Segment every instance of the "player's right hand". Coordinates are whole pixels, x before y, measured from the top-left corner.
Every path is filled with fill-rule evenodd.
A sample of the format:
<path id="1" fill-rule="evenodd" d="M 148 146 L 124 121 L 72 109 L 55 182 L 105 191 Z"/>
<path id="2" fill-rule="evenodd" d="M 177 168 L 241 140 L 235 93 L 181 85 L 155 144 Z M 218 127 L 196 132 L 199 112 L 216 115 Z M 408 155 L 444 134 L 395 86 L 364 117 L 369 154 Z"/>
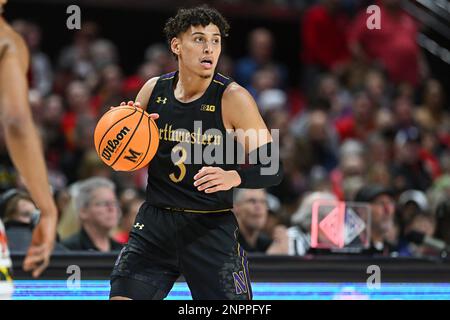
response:
<path id="1" fill-rule="evenodd" d="M 139 102 L 128 101 L 128 103 L 122 102 L 121 102 L 120 106 L 126 106 L 124 105 L 132 106 L 140 108 L 142 108 Z M 159 118 L 159 114 L 155 113 L 150 113 L 149 115 L 151 119 L 155 120 Z M 111 107 L 111 109 L 113 108 L 115 107 Z"/>

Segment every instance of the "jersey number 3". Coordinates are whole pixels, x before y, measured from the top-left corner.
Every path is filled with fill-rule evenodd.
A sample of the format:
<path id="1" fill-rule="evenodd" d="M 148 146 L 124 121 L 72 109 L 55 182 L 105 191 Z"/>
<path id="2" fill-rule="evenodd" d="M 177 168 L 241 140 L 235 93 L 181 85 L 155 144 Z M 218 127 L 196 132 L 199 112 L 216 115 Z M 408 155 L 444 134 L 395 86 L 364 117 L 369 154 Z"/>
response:
<path id="1" fill-rule="evenodd" d="M 178 145 L 177 145 L 172 149 L 172 153 L 176 153 L 180 151 L 181 151 L 181 156 L 174 164 L 180 169 L 180 173 L 178 177 L 176 177 L 174 173 L 170 173 L 169 177 L 174 183 L 178 183 L 183 180 L 186 174 L 186 167 L 184 163 L 186 161 L 187 157 L 187 153 L 186 149 Z"/>

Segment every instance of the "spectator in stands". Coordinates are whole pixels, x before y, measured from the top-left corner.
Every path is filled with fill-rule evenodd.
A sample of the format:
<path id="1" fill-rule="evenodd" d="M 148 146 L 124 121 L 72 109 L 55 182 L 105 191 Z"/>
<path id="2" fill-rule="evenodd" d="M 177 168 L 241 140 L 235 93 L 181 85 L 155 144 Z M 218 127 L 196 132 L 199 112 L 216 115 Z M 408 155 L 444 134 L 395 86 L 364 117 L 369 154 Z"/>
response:
<path id="1" fill-rule="evenodd" d="M 390 170 L 393 181 L 393 187 L 399 192 L 409 189 L 415 189 L 425 191 L 431 186 L 432 180 L 431 176 L 420 157 L 420 149 L 421 135 L 419 129 L 416 127 L 411 127 L 404 130 L 400 130 L 395 137 L 395 156 L 394 163 L 390 166 Z"/>
<path id="2" fill-rule="evenodd" d="M 412 223 L 412 221 L 417 215 L 428 214 L 430 213 L 430 208 L 428 200 L 424 192 L 417 190 L 407 190 L 400 194 L 398 201 L 398 211 L 397 218 L 400 225 L 401 230 L 401 234 L 404 235 L 405 228 Z"/>
<path id="3" fill-rule="evenodd" d="M 12 26 L 16 31 L 22 35 L 30 51 L 30 88 L 36 89 L 44 98 L 46 96 L 51 92 L 53 83 L 53 72 L 51 63 L 49 57 L 40 49 L 42 35 L 40 27 L 34 23 L 22 20 L 17 20 L 12 22 Z"/>
<path id="4" fill-rule="evenodd" d="M 124 100 L 123 89 L 123 85 L 122 72 L 119 66 L 111 64 L 103 68 L 100 73 L 100 78 L 98 90 L 96 95 L 92 98 L 91 103 L 95 113 L 99 117 L 100 117 L 109 110 L 111 106 L 118 106 Z"/>
<path id="5" fill-rule="evenodd" d="M 68 183 L 72 183 L 79 179 L 80 171 L 83 164 L 83 160 L 90 151 L 94 151 L 92 136 L 97 122 L 93 117 L 87 114 L 86 115 L 80 114 L 77 118 L 76 126 L 74 127 L 73 138 L 74 148 L 65 152 L 64 156 L 61 160 L 61 167 L 68 180 Z"/>
<path id="6" fill-rule="evenodd" d="M 338 162 L 338 153 L 337 138 L 333 131 L 333 128 L 328 114 L 324 110 L 316 109 L 318 110 L 313 110 L 304 115 L 303 119 L 304 123 L 304 127 L 299 127 L 297 145 L 298 151 L 301 156 L 298 160 L 300 161 L 298 164 L 303 171 L 309 172 L 314 165 L 319 165 L 329 172 L 335 168 Z"/>
<path id="7" fill-rule="evenodd" d="M 135 219 L 140 208 L 144 201 L 144 198 L 137 193 L 133 198 L 126 201 L 122 208 L 122 214 L 117 232 L 114 234 L 114 238 L 118 243 L 124 244 L 128 242 L 129 234 L 135 222 Z"/>
<path id="8" fill-rule="evenodd" d="M 413 111 L 413 104 L 411 98 L 402 97 L 398 97 L 394 100 L 393 109 L 393 113 L 397 129 L 398 130 L 407 129 L 416 125 L 414 118 Z"/>
<path id="9" fill-rule="evenodd" d="M 78 181 L 68 186 L 68 188 L 63 190 L 63 198 L 61 206 L 60 205 L 61 210 L 60 217 L 57 228 L 57 232 L 61 237 L 61 239 L 65 239 L 71 236 L 80 231 L 81 228 L 79 216 L 75 203 L 75 199 L 78 189 L 78 185 L 83 181 Z"/>
<path id="10" fill-rule="evenodd" d="M 264 119 L 269 113 L 276 114 L 279 118 L 283 115 L 288 116 L 287 98 L 286 94 L 283 90 L 277 89 L 268 89 L 261 92 L 258 97 L 257 104 L 260 112 Z M 282 130 L 287 128 L 278 125 L 272 127 Z"/>
<path id="11" fill-rule="evenodd" d="M 359 91 L 355 96 L 352 108 L 352 112 L 351 115 L 345 116 L 337 120 L 335 124 L 336 130 L 339 134 L 340 142 L 350 138 L 359 140 L 365 143 L 370 134 L 375 132 L 376 128 L 375 121 L 375 107 L 373 102 L 365 91 Z"/>
<path id="12" fill-rule="evenodd" d="M 35 205 L 28 193 L 15 189 L 10 189 L 0 196 L 0 218 L 4 222 L 6 233 L 8 240 L 8 245 L 11 252 L 19 252 L 23 253 L 27 251 L 31 243 L 33 230 L 39 220 L 40 212 Z M 54 252 L 63 252 L 67 250 L 56 241 L 54 249 Z"/>
<path id="13" fill-rule="evenodd" d="M 104 39 L 98 39 L 91 44 L 90 49 L 90 55 L 92 63 L 96 70 L 102 70 L 110 65 L 114 65 L 118 63 L 118 54 L 117 49 L 114 43 L 108 40 Z"/>
<path id="14" fill-rule="evenodd" d="M 396 249 L 397 242 L 396 227 L 394 222 L 395 208 L 395 202 L 392 191 L 381 186 L 373 185 L 366 185 L 359 190 L 356 195 L 354 201 L 364 203 L 369 203 L 371 207 L 371 217 L 372 221 L 371 230 L 371 247 L 369 251 L 370 253 L 388 255 Z"/>
<path id="15" fill-rule="evenodd" d="M 156 43 L 151 45 L 146 49 L 145 56 L 145 60 L 148 62 L 154 63 L 161 68 L 161 73 L 163 74 L 171 72 L 177 69 L 176 61 L 169 51 L 164 43 Z"/>
<path id="16" fill-rule="evenodd" d="M 415 87 L 418 86 L 421 76 L 426 76 L 427 72 L 425 61 L 422 56 L 417 42 L 418 30 L 418 25 L 408 14 L 404 12 L 401 6 L 401 0 L 380 0 L 380 29 L 368 29 L 367 24 L 368 17 L 365 7 L 356 18 L 351 28 L 350 37 L 350 49 L 356 59 L 367 64 L 378 63 L 386 70 L 390 80 L 397 84 L 405 82 Z"/>
<path id="17" fill-rule="evenodd" d="M 388 89 L 386 81 L 386 77 L 384 73 L 380 70 L 376 68 L 372 68 L 366 72 L 364 80 L 364 89 L 368 96 L 371 100 L 377 109 L 382 108 L 390 108 L 390 100 L 388 94 Z"/>
<path id="18" fill-rule="evenodd" d="M 95 72 L 95 67 L 91 55 L 91 46 L 98 38 L 98 32 L 99 34 L 98 26 L 95 22 L 89 21 L 85 21 L 82 28 L 75 32 L 73 43 L 61 50 L 58 61 L 58 66 L 60 70 L 68 71 L 72 73 L 75 77 L 83 80 L 87 78 Z"/>
<path id="19" fill-rule="evenodd" d="M 94 117 L 96 113 L 90 104 L 91 94 L 89 89 L 84 82 L 78 81 L 74 81 L 67 87 L 66 94 L 67 108 L 63 115 L 62 122 L 62 128 L 65 138 L 67 142 L 67 146 L 69 150 L 73 150 L 75 147 L 75 128 L 77 125 L 79 117 L 89 115 Z"/>
<path id="20" fill-rule="evenodd" d="M 371 164 L 387 164 L 391 161 L 391 157 L 390 146 L 388 139 L 379 132 L 378 131 L 373 134 L 369 136 L 367 142 L 366 146 L 368 153 L 367 155 L 370 160 Z"/>
<path id="21" fill-rule="evenodd" d="M 38 126 L 42 139 L 45 157 L 47 163 L 49 180 L 51 185 L 54 189 L 60 189 L 66 186 L 67 182 L 66 176 L 61 169 L 61 159 L 65 153 L 66 143 L 61 124 L 63 112 L 63 103 L 60 96 L 51 94 L 43 102 L 42 110 L 38 111 L 40 115 Z"/>
<path id="22" fill-rule="evenodd" d="M 268 191 L 277 197 L 281 202 L 288 215 L 297 207 L 299 199 L 301 195 L 307 187 L 307 180 L 305 175 L 298 164 L 301 157 L 295 143 L 294 139 L 288 138 L 293 141 L 286 143 L 288 139 L 284 140 L 285 144 L 281 150 L 280 148 L 280 156 L 283 162 L 285 176 L 282 181 L 278 186 L 269 188 Z M 287 224 L 289 223 L 289 216 L 282 220 Z"/>
<path id="23" fill-rule="evenodd" d="M 339 155 L 339 165 L 335 169 L 331 171 L 330 175 L 331 183 L 332 181 L 333 193 L 341 200 L 348 199 L 344 192 L 344 186 L 348 186 L 347 181 L 349 179 L 357 178 L 363 179 L 367 170 L 366 162 L 364 156 L 364 150 L 362 144 L 354 140 L 347 140 L 347 142 L 341 145 Z M 356 190 L 348 190 L 347 196 L 354 194 Z"/>
<path id="24" fill-rule="evenodd" d="M 289 249 L 288 254 L 302 256 L 306 255 L 310 249 L 311 242 L 312 209 L 314 201 L 338 201 L 335 195 L 329 192 L 314 192 L 305 196 L 301 203 L 301 204 L 291 218 L 291 225 L 293 226 L 288 229 L 289 241 Z"/>
<path id="25" fill-rule="evenodd" d="M 439 203 L 437 206 L 436 211 L 437 227 L 435 233 L 435 237 L 444 241 L 448 245 L 450 245 L 450 231 L 449 233 L 450 227 L 450 199 L 448 198 Z"/>
<path id="26" fill-rule="evenodd" d="M 120 212 L 119 205 L 115 193 L 115 185 L 108 179 L 96 177 L 92 177 L 79 183 L 75 197 L 75 204 L 81 224 L 81 231 L 63 241 L 63 245 L 72 250 L 87 250 L 105 252 L 120 250 L 122 246 L 110 237 L 111 231 L 117 226 Z"/>
<path id="27" fill-rule="evenodd" d="M 441 83 L 435 79 L 430 79 L 425 84 L 423 104 L 415 110 L 415 119 L 420 126 L 424 129 L 428 129 L 433 131 L 437 131 L 440 136 L 445 135 L 450 136 L 450 115 L 449 111 L 445 109 L 445 97 L 444 90 Z"/>
<path id="28" fill-rule="evenodd" d="M 150 79 L 157 76 L 163 74 L 162 67 L 155 62 L 149 61 L 141 64 L 138 68 L 136 74 L 130 76 L 125 79 L 123 85 L 123 92 L 125 100 L 126 101 L 134 100 L 143 85 Z"/>
<path id="29" fill-rule="evenodd" d="M 357 193 L 367 182 L 363 177 L 357 175 L 355 176 L 350 176 L 343 180 L 342 184 L 343 200 L 346 201 L 353 201 Z"/>
<path id="30" fill-rule="evenodd" d="M 406 226 L 404 232 L 407 237 L 412 232 L 429 237 L 433 237 L 436 229 L 436 220 L 434 216 L 429 214 L 420 213 L 414 216 L 410 222 Z M 399 256 L 411 256 L 418 257 L 430 255 L 439 255 L 438 251 L 425 245 L 421 245 L 410 242 L 406 240 L 401 240 L 399 248 Z"/>
<path id="31" fill-rule="evenodd" d="M 347 36 L 350 20 L 341 9 L 339 0 L 321 0 L 319 3 L 311 7 L 306 10 L 302 19 L 301 29 L 302 41 L 302 60 L 304 64 L 303 78 L 304 88 L 311 89 L 316 83 L 319 74 L 324 71 L 332 71 L 340 75 L 345 69 L 350 60 L 350 54 L 348 48 L 348 38 Z"/>
<path id="32" fill-rule="evenodd" d="M 366 178 L 367 183 L 380 185 L 386 188 L 390 188 L 392 181 L 391 175 L 389 169 L 389 164 L 387 163 L 374 163 L 369 166 Z M 367 158 L 370 159 L 372 158 Z"/>
<path id="33" fill-rule="evenodd" d="M 327 111 L 330 117 L 333 121 L 339 118 L 347 115 L 352 112 L 353 97 L 349 93 L 347 89 L 343 86 L 341 84 L 338 79 L 334 74 L 326 73 L 321 75 L 318 81 L 317 87 L 317 91 L 315 95 L 312 100 L 315 108 L 318 101 L 325 101 L 329 104 Z M 320 108 L 326 108 L 323 102 L 318 103 L 324 106 Z"/>
<path id="34" fill-rule="evenodd" d="M 278 78 L 282 86 L 286 85 L 287 75 L 287 70 L 285 66 L 274 61 L 273 56 L 274 42 L 272 33 L 268 29 L 262 28 L 259 28 L 252 30 L 249 36 L 248 45 L 249 56 L 239 59 L 236 64 L 235 69 L 235 80 L 241 85 L 247 88 L 250 86 L 254 74 L 259 70 L 270 65 L 272 65 Z"/>
<path id="35" fill-rule="evenodd" d="M 389 165 L 391 161 L 392 154 L 391 149 L 391 143 L 381 132 L 377 131 L 377 132 L 369 136 L 366 147 L 367 149 L 366 159 L 370 159 L 370 162 L 366 163 L 368 167 L 366 179 L 368 183 L 373 184 L 381 185 L 387 188 L 391 185 L 391 178 L 389 170 Z"/>
<path id="36" fill-rule="evenodd" d="M 280 82 L 280 78 L 277 70 L 274 65 L 264 65 L 259 69 L 255 71 L 251 78 L 251 83 L 247 87 L 249 93 L 256 99 L 254 100 L 259 100 L 259 97 L 262 92 L 279 87 Z"/>
<path id="37" fill-rule="evenodd" d="M 228 76 L 232 76 L 235 74 L 234 69 L 234 60 L 228 55 L 222 51 L 220 59 L 218 62 L 217 68 L 217 72 L 219 72 L 224 75 Z"/>
<path id="38" fill-rule="evenodd" d="M 80 161 L 79 168 L 77 172 L 77 176 L 81 179 L 87 179 L 94 176 L 107 178 L 112 180 L 113 176 L 113 172 L 99 157 L 95 150 L 90 150 L 84 153 Z"/>
<path id="39" fill-rule="evenodd" d="M 268 254 L 286 254 L 288 242 L 286 227 L 280 225 L 275 227 L 272 235 L 272 239 L 267 235 L 262 232 L 266 224 L 268 216 L 268 205 L 266 191 L 263 189 L 235 189 L 234 212 L 239 223 L 239 229 L 240 231 L 238 236 L 239 242 L 245 251 L 250 252 L 256 252 Z"/>

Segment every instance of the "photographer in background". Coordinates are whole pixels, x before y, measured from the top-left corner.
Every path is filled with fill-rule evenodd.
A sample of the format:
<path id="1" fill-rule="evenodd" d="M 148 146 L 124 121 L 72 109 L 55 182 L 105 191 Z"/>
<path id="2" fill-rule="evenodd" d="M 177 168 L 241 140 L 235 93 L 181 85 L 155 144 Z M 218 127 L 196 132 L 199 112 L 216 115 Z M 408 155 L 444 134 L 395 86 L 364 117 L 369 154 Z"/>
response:
<path id="1" fill-rule="evenodd" d="M 31 243 L 33 230 L 39 221 L 40 213 L 28 193 L 17 189 L 11 189 L 0 195 L 0 217 L 4 222 L 9 248 L 12 253 L 17 252 L 23 253 L 27 251 Z M 55 243 L 54 252 L 63 252 L 67 250 L 64 247 L 57 243 Z"/>

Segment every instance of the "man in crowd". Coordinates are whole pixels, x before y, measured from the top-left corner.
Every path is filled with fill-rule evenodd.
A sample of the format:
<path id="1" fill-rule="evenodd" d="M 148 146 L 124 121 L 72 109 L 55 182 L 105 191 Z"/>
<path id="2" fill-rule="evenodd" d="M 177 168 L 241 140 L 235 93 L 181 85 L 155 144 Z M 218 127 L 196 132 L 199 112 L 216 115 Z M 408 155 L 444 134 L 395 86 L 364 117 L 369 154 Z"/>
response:
<path id="1" fill-rule="evenodd" d="M 270 254 L 287 254 L 288 250 L 288 239 L 286 227 L 280 225 L 275 227 L 272 235 L 272 239 L 267 235 L 262 232 L 268 218 L 268 208 L 267 195 L 265 189 L 235 189 L 234 212 L 239 223 L 239 231 L 238 240 L 243 249 L 248 252 L 256 252 Z"/>
<path id="2" fill-rule="evenodd" d="M 387 255 L 392 252 L 395 248 L 397 238 L 396 229 L 394 221 L 395 208 L 395 204 L 392 192 L 388 189 L 377 185 L 366 185 L 359 190 L 356 195 L 354 201 L 369 203 L 371 208 L 371 216 L 372 220 L 371 233 L 371 248 L 369 249 L 370 253 Z"/>

